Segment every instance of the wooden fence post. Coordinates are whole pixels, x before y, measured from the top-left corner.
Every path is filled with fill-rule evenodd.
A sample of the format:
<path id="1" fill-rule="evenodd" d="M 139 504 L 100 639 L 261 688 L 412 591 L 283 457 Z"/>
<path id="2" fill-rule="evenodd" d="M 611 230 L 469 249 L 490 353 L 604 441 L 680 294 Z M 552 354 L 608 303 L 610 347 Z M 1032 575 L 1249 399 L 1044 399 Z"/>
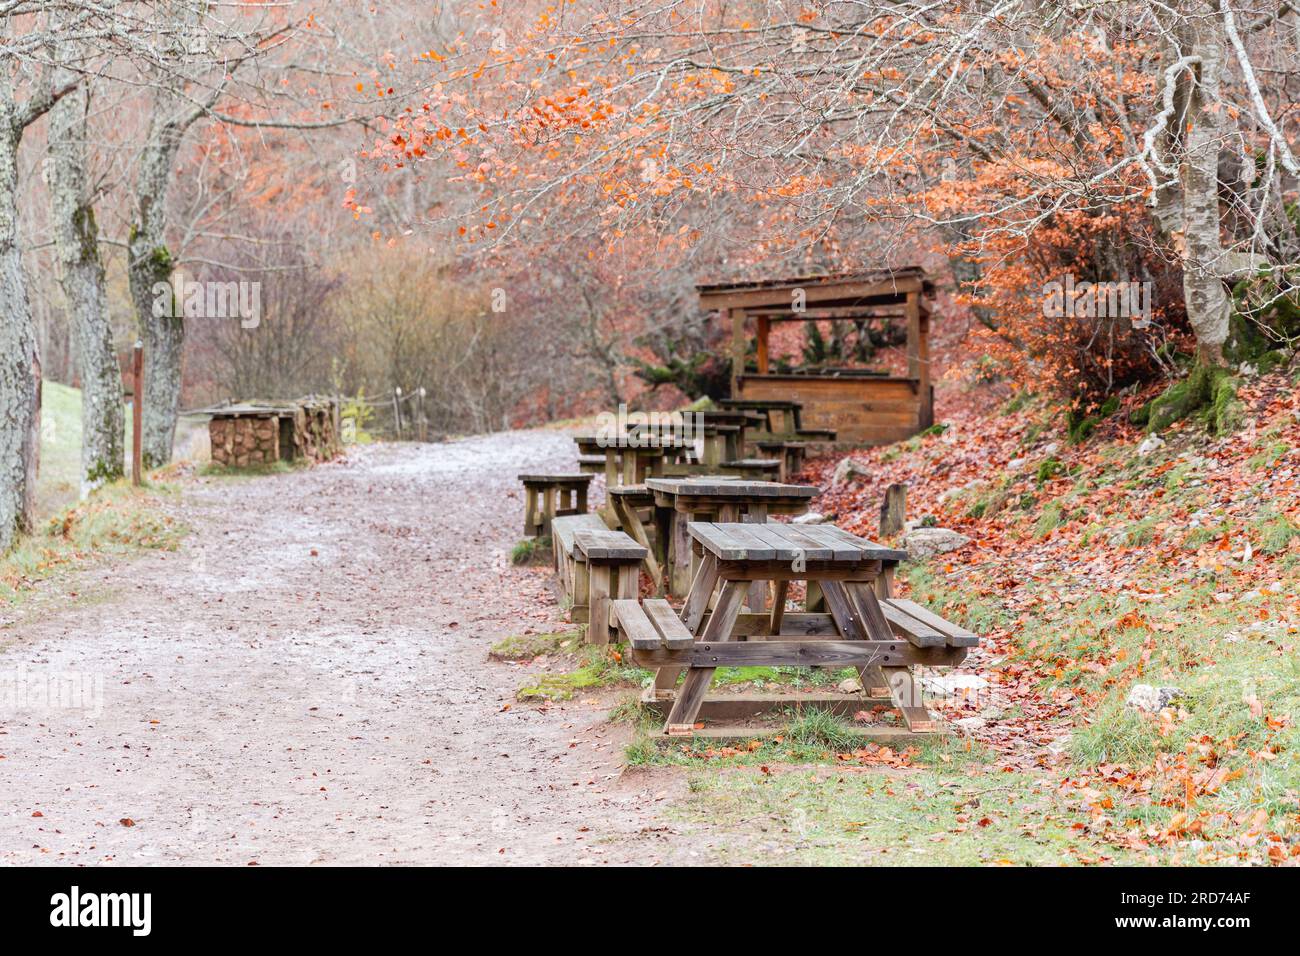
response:
<path id="1" fill-rule="evenodd" d="M 900 483 L 891 485 L 886 489 L 885 496 L 880 509 L 880 537 L 889 538 L 903 531 L 905 520 L 905 508 L 907 485 Z"/>
<path id="2" fill-rule="evenodd" d="M 397 441 L 402 441 L 402 420 L 401 415 L 400 400 L 402 392 L 400 386 L 395 386 L 393 394 L 393 401 L 394 423 Z"/>
<path id="3" fill-rule="evenodd" d="M 427 417 L 425 407 L 426 390 L 422 385 L 418 390 L 419 439 L 422 443 L 428 441 Z"/>
<path id="4" fill-rule="evenodd" d="M 143 345 L 141 341 L 137 341 L 134 346 L 132 359 L 133 397 L 132 420 L 133 424 L 132 447 L 132 484 L 139 487 L 142 483 L 142 439 L 144 366 Z"/>

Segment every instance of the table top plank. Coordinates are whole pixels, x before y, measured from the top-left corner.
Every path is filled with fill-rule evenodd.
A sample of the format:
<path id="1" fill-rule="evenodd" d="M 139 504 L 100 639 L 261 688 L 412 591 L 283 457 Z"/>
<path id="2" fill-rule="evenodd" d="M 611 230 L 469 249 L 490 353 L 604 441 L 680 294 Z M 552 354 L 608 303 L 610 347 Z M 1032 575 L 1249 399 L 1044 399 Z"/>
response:
<path id="1" fill-rule="evenodd" d="M 574 547 L 590 560 L 635 561 L 644 560 L 648 553 L 647 549 L 639 545 L 629 536 L 622 531 L 602 530 L 579 530 L 574 537 Z"/>
<path id="2" fill-rule="evenodd" d="M 749 480 L 732 476 L 692 476 L 684 478 L 646 478 L 645 485 L 650 489 L 664 494 L 697 497 L 738 498 L 765 498 L 774 497 L 810 499 L 820 493 L 820 489 L 815 486 L 756 480 Z"/>
<path id="3" fill-rule="evenodd" d="M 811 560 L 839 563 L 859 563 L 865 561 L 906 559 L 906 553 L 881 546 L 842 531 L 837 535 L 808 533 L 808 527 L 779 524 L 762 525 L 737 523 L 693 522 L 687 525 L 687 531 L 707 551 L 724 561 L 792 560 L 799 555 Z M 811 557 L 810 550 L 828 557 Z"/>
<path id="4" fill-rule="evenodd" d="M 871 560 L 903 561 L 908 559 L 907 551 L 886 546 L 872 540 L 855 535 L 833 524 L 826 523 L 820 525 L 802 526 L 806 529 L 815 528 L 823 535 L 830 536 L 849 543 L 861 549 L 871 551 Z"/>

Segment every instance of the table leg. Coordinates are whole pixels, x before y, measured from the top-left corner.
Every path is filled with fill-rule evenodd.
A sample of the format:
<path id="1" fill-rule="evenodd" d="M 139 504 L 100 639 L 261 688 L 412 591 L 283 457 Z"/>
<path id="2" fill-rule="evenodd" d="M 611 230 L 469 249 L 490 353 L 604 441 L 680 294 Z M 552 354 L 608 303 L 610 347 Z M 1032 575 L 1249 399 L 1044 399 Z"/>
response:
<path id="1" fill-rule="evenodd" d="M 651 547 L 647 533 L 637 508 L 629 505 L 621 496 L 611 496 L 614 512 L 622 529 L 632 537 L 638 544 L 647 549 L 645 564 L 654 584 L 656 594 L 662 593 L 661 568 L 657 561 L 655 549 Z"/>
<path id="2" fill-rule="evenodd" d="M 718 563 L 716 557 L 710 554 L 706 554 L 700 564 L 699 569 L 694 577 L 680 613 L 684 626 L 693 634 L 698 634 L 703 617 L 707 611 L 718 582 Z M 673 689 L 679 676 L 685 668 L 680 666 L 663 666 L 657 670 L 654 685 L 656 696 Z"/>
<path id="3" fill-rule="evenodd" d="M 525 513 L 524 534 L 529 537 L 538 535 L 536 515 L 538 509 L 537 504 L 538 496 L 536 486 L 525 485 Z"/>
<path id="4" fill-rule="evenodd" d="M 682 686 L 677 695 L 667 720 L 665 731 L 669 735 L 691 734 L 695 721 L 716 669 L 712 667 L 692 667 L 688 671 Z M 726 581 L 715 610 L 699 640 L 704 643 L 715 643 L 728 641 L 742 605 L 749 581 Z"/>
<path id="5" fill-rule="evenodd" d="M 824 581 L 820 584 L 825 601 L 842 634 L 848 640 L 889 639 L 889 635 L 880 635 L 873 627 L 871 621 L 865 612 L 852 584 L 846 584 L 836 581 Z M 858 668 L 859 679 L 868 697 L 875 698 L 891 696 L 888 683 L 882 670 L 877 664 Z"/>
<path id="6" fill-rule="evenodd" d="M 895 706 L 899 711 L 909 729 L 916 733 L 933 731 L 936 725 L 924 703 L 919 684 L 908 666 L 876 668 Z M 850 586 L 850 592 L 861 610 L 861 614 L 869 633 L 877 640 L 893 639 L 893 630 L 884 616 L 873 588 L 858 582 Z M 874 587 L 888 590 L 889 582 L 881 583 L 878 577 Z"/>
<path id="7" fill-rule="evenodd" d="M 604 645 L 609 643 L 609 605 L 611 590 L 611 566 L 607 564 L 589 564 L 588 569 L 589 591 L 589 616 L 586 643 Z"/>
<path id="8" fill-rule="evenodd" d="M 547 487 L 544 492 L 543 502 L 542 531 L 543 536 L 550 536 L 552 522 L 557 512 L 558 502 L 561 492 L 558 487 Z"/>
<path id="9" fill-rule="evenodd" d="M 773 606 L 771 612 L 769 632 L 774 636 L 779 635 L 781 630 L 789 586 L 789 580 L 781 579 L 774 582 Z"/>
<path id="10" fill-rule="evenodd" d="M 765 609 L 768 588 L 768 583 L 764 581 L 755 581 L 750 584 L 748 592 L 747 606 L 750 611 L 762 613 Z M 750 503 L 740 520 L 745 523 L 766 523 L 768 509 L 766 504 L 756 503 Z"/>
<path id="11" fill-rule="evenodd" d="M 670 587 L 672 595 L 682 595 L 689 589 L 691 580 L 691 565 L 692 543 L 686 528 L 691 516 L 684 512 L 674 511 L 671 532 L 671 574 Z"/>
<path id="12" fill-rule="evenodd" d="M 617 447 L 605 447 L 605 466 L 606 488 L 611 488 L 619 485 L 619 464 L 617 451 Z"/>

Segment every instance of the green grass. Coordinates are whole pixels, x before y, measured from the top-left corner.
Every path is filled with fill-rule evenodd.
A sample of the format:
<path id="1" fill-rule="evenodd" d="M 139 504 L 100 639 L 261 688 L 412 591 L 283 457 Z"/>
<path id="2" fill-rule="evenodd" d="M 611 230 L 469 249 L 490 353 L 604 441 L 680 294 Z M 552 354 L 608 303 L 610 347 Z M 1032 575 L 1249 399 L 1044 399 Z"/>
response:
<path id="1" fill-rule="evenodd" d="M 309 466 L 305 461 L 297 462 L 287 462 L 278 460 L 270 463 L 241 466 L 228 465 L 214 462 L 207 462 L 199 471 L 202 476 L 232 479 L 256 478 L 279 474 L 286 474 Z"/>
<path id="2" fill-rule="evenodd" d="M 175 550 L 186 529 L 164 511 L 165 499 L 175 493 L 174 489 L 161 485 L 147 485 L 136 489 L 125 480 L 98 489 L 84 501 L 69 507 L 43 523 L 35 533 L 22 539 L 14 550 L 0 561 L 0 599 L 13 604 L 37 582 L 56 573 L 103 555 L 128 553 L 143 549 Z"/>
<path id="3" fill-rule="evenodd" d="M 547 564 L 552 563 L 552 543 L 550 537 L 538 537 L 522 539 L 514 545 L 510 554 L 510 560 L 513 565 Z"/>
<path id="4" fill-rule="evenodd" d="M 840 772 L 832 768 L 803 768 L 759 774 L 749 771 L 716 772 L 712 768 L 691 774 L 686 798 L 672 811 L 678 819 L 707 833 L 715 864 L 756 862 L 796 865 L 1047 865 L 1097 861 L 1101 855 L 1062 804 L 1051 785 L 1026 774 L 977 774 L 939 770 Z"/>
<path id="5" fill-rule="evenodd" d="M 577 649 L 583 637 L 583 630 L 513 636 L 507 637 L 491 646 L 489 656 L 495 660 L 518 661 L 531 660 L 540 656 L 553 655 Z"/>
<path id="6" fill-rule="evenodd" d="M 649 671 L 625 664 L 622 651 L 615 645 L 586 645 L 577 647 L 574 655 L 579 665 L 575 670 L 534 675 L 515 693 L 519 701 L 556 701 L 572 699 L 579 691 L 622 686 L 640 686 L 651 676 Z"/>
<path id="7" fill-rule="evenodd" d="M 82 417 L 80 390 L 43 379 L 40 444 L 40 459 L 35 492 L 38 517 L 51 515 L 77 501 L 80 493 L 80 465 Z M 129 456 L 132 437 L 132 423 L 128 408 L 124 446 Z"/>

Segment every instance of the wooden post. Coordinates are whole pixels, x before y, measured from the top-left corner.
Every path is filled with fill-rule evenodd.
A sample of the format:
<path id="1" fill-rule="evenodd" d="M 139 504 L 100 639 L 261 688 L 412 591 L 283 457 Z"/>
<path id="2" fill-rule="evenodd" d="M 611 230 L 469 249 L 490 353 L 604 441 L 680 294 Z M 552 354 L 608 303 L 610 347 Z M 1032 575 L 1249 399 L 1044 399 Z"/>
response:
<path id="1" fill-rule="evenodd" d="M 425 408 L 426 389 L 422 385 L 418 390 L 417 394 L 418 398 L 418 411 L 419 441 L 424 442 L 428 442 L 427 418 Z"/>
<path id="2" fill-rule="evenodd" d="M 132 484 L 139 487 L 142 483 L 142 440 L 144 365 L 143 345 L 141 341 L 137 341 L 134 346 L 132 359 L 133 397 L 132 420 L 133 424 L 132 447 Z"/>
<path id="3" fill-rule="evenodd" d="M 396 437 L 398 441 L 402 441 L 402 424 L 400 404 L 401 388 L 398 386 L 394 388 L 393 399 L 394 424 L 396 433 Z"/>
<path id="4" fill-rule="evenodd" d="M 740 377 L 744 374 L 745 352 L 744 332 L 745 312 L 738 310 L 721 310 L 720 314 L 725 318 L 730 313 L 732 329 L 732 353 L 731 398 L 740 398 Z"/>
<path id="5" fill-rule="evenodd" d="M 928 334 L 928 315 L 924 315 L 919 291 L 907 293 L 905 311 L 907 323 L 907 345 L 908 377 L 917 381 L 918 419 L 918 430 L 933 425 Z"/>
<path id="6" fill-rule="evenodd" d="M 929 336 L 930 330 L 930 314 L 921 303 L 918 294 L 919 328 L 919 344 L 918 351 L 920 371 L 921 426 L 927 428 L 934 424 L 933 405 L 933 387 L 931 377 Z"/>
<path id="7" fill-rule="evenodd" d="M 905 508 L 907 484 L 892 484 L 886 489 L 885 496 L 880 508 L 880 519 L 879 530 L 881 538 L 889 538 L 902 532 L 905 524 Z"/>
<path id="8" fill-rule="evenodd" d="M 769 367 L 769 342 L 770 320 L 767 316 L 757 318 L 757 364 L 758 374 L 768 375 Z"/>

